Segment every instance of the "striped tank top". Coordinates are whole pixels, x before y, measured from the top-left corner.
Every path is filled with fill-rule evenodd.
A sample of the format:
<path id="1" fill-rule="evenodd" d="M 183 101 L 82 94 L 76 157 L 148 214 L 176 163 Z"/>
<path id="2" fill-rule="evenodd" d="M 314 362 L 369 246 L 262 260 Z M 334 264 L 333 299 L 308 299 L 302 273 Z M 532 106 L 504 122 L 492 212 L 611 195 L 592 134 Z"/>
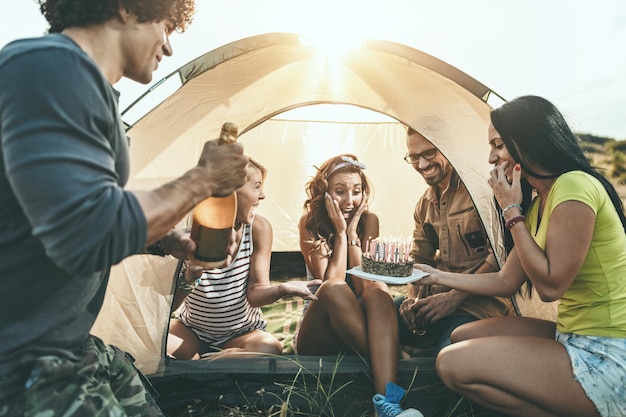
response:
<path id="1" fill-rule="evenodd" d="M 218 348 L 230 339 L 238 335 L 258 329 L 264 330 L 267 324 L 263 316 L 260 308 L 251 306 L 247 299 L 246 292 L 250 269 L 250 261 L 253 250 L 252 237 L 252 226 L 246 224 L 242 233 L 241 241 L 234 260 L 228 267 L 209 270 L 204 270 L 199 283 L 193 292 L 186 297 L 179 314 L 179 319 L 196 333 L 199 338 L 210 345 Z"/>

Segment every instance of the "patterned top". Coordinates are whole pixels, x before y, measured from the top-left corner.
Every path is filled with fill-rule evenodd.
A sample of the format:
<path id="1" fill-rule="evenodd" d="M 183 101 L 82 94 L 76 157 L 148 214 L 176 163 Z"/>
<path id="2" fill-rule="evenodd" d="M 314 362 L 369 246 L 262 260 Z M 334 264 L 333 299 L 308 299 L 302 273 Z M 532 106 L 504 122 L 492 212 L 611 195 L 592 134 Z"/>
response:
<path id="1" fill-rule="evenodd" d="M 194 331 L 200 339 L 215 347 L 219 347 L 235 336 L 258 329 L 265 329 L 267 323 L 263 316 L 260 308 L 251 307 L 247 299 L 246 292 L 250 269 L 250 261 L 253 250 L 251 225 L 244 225 L 241 242 L 236 256 L 233 262 L 227 267 L 204 271 L 195 290 L 186 297 L 179 314 L 179 319 Z"/>

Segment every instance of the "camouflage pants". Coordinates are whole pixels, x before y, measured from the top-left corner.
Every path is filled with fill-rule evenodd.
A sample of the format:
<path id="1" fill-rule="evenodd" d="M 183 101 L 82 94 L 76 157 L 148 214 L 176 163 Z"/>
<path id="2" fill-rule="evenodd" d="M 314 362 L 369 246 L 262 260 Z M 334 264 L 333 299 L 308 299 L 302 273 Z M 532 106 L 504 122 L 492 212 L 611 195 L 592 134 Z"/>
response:
<path id="1" fill-rule="evenodd" d="M 70 416 L 74 417 L 153 416 L 163 416 L 152 395 L 147 390 L 143 380 L 152 389 L 147 381 L 134 366 L 129 355 L 114 346 L 107 345 L 98 338 L 91 336 L 84 344 L 82 358 L 78 361 L 72 361 L 53 356 L 39 357 L 28 370 L 17 372 L 4 376 L 0 375 L 0 417 L 51 417 Z"/>

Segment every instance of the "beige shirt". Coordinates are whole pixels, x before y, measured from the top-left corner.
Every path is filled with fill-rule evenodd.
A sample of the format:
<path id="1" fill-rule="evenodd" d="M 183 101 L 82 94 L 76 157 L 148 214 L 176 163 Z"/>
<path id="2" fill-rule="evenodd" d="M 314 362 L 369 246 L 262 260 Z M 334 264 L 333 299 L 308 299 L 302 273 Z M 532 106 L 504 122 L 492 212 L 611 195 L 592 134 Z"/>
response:
<path id="1" fill-rule="evenodd" d="M 477 211 L 469 194 L 457 173 L 453 172 L 449 186 L 438 200 L 435 187 L 430 187 L 419 200 L 415 208 L 414 219 L 415 226 L 413 236 L 412 255 L 417 263 L 425 263 L 445 271 L 472 273 L 486 261 L 497 271 L 498 266 Z M 459 306 L 459 310 L 479 318 L 515 314 L 512 304 L 509 298 L 477 296 L 470 296 Z M 437 285 L 421 286 L 417 297 L 422 298 L 432 294 L 449 291 L 448 287 Z"/>

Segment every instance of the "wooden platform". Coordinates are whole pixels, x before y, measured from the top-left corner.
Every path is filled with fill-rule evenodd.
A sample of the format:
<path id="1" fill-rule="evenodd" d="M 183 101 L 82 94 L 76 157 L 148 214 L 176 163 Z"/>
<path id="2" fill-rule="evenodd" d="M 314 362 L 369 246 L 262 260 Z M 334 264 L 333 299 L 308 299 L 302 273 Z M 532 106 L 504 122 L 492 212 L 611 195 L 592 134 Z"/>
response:
<path id="1" fill-rule="evenodd" d="M 288 355 L 272 357 L 266 356 L 252 358 L 227 358 L 197 361 L 168 361 L 162 372 L 148 377 L 160 395 L 159 403 L 168 416 L 329 416 L 344 417 L 373 415 L 371 399 L 374 394 L 369 365 L 366 361 L 354 356 L 301 357 Z M 446 389 L 435 374 L 433 358 L 401 359 L 399 369 L 399 384 L 408 389 L 403 406 L 417 408 L 427 417 L 501 417 L 471 403 Z"/>

